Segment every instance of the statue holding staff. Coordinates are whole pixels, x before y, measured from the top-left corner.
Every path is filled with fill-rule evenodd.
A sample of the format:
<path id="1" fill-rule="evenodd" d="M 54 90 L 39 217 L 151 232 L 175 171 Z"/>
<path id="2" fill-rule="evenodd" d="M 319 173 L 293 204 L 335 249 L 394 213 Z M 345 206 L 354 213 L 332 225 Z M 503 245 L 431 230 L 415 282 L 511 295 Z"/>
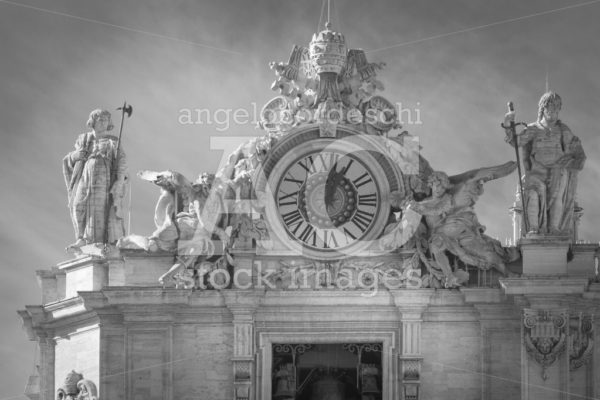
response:
<path id="1" fill-rule="evenodd" d="M 583 167 L 586 157 L 580 141 L 562 121 L 557 118 L 563 102 L 559 95 L 554 92 L 546 92 L 539 101 L 538 118 L 536 122 L 528 124 L 522 132 L 514 135 L 510 127 L 514 125 L 515 111 L 511 110 L 505 116 L 504 124 L 507 142 L 522 149 L 522 158 L 525 170 L 523 207 L 527 223 L 528 235 L 549 235 L 572 236 L 574 227 L 574 207 L 577 182 L 577 174 Z"/>
<path id="2" fill-rule="evenodd" d="M 75 233 L 76 241 L 67 249 L 77 249 L 86 244 L 99 243 L 113 243 L 125 233 L 124 222 L 123 205 L 126 189 L 127 171 L 126 156 L 119 144 L 119 138 L 108 133 L 114 128 L 109 111 L 97 109 L 91 112 L 87 124 L 91 131 L 79 135 L 75 143 L 75 150 L 67 154 L 63 160 L 63 172 L 67 188 L 69 209 Z"/>

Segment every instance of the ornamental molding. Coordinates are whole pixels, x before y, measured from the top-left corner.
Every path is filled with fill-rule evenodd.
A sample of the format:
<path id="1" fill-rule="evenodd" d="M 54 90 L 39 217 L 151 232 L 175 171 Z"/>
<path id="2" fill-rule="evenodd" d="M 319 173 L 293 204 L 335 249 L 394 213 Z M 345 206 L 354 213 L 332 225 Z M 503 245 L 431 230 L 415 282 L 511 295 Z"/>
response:
<path id="1" fill-rule="evenodd" d="M 569 317 L 566 310 L 544 310 L 524 309 L 523 317 L 524 333 L 524 343 L 528 353 L 542 368 L 542 377 L 544 381 L 548 379 L 547 369 L 557 360 L 561 353 L 565 350 L 568 336 Z"/>
<path id="2" fill-rule="evenodd" d="M 573 371 L 578 369 L 589 362 L 593 354 L 594 342 L 594 326 L 593 315 L 581 313 L 570 316 L 569 335 L 569 354 L 570 370 Z"/>

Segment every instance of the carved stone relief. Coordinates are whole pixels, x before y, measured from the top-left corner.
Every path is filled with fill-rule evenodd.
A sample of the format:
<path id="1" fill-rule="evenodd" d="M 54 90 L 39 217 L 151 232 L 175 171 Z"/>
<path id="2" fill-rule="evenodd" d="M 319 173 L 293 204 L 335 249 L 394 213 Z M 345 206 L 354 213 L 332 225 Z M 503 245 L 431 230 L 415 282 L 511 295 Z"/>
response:
<path id="1" fill-rule="evenodd" d="M 570 316 L 569 335 L 569 349 L 570 369 L 575 370 L 581 367 L 589 361 L 593 353 L 594 341 L 593 316 L 580 313 L 579 314 Z"/>
<path id="2" fill-rule="evenodd" d="M 542 310 L 524 309 L 523 319 L 524 329 L 524 342 L 527 351 L 530 355 L 542 368 L 542 377 L 545 381 L 548 377 L 547 370 L 558 358 L 561 353 L 565 350 L 567 339 L 567 330 L 569 318 L 566 310 Z"/>
<path id="3" fill-rule="evenodd" d="M 68 374 L 62 386 L 57 390 L 56 399 L 59 400 L 98 400 L 96 385 L 91 381 L 83 378 L 83 375 L 78 373 L 73 370 L 73 371 Z"/>

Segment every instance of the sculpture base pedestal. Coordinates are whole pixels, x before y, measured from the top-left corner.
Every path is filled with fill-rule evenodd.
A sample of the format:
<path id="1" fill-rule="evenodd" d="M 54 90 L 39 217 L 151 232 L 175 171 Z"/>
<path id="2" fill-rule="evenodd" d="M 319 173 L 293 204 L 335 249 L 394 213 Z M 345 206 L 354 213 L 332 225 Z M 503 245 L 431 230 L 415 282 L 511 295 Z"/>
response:
<path id="1" fill-rule="evenodd" d="M 58 269 L 65 273 L 65 277 L 64 298 L 70 298 L 77 297 L 79 291 L 96 291 L 100 290 L 107 284 L 108 278 L 107 263 L 103 258 L 89 255 L 90 256 L 84 256 L 71 260 L 59 264 Z"/>
<path id="2" fill-rule="evenodd" d="M 523 276 L 542 275 L 567 275 L 567 255 L 570 243 L 570 238 L 565 236 L 540 236 L 538 237 L 529 237 L 521 239 L 520 243 L 523 259 Z"/>

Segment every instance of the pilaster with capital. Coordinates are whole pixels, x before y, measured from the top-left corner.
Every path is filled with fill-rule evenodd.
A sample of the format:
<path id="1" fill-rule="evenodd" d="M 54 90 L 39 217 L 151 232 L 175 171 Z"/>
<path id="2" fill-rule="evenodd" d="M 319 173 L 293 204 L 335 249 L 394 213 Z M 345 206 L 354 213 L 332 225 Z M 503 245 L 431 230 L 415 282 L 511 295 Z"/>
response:
<path id="1" fill-rule="evenodd" d="M 252 291 L 232 290 L 222 292 L 225 302 L 233 317 L 233 330 L 234 334 L 233 353 L 232 361 L 233 365 L 234 387 L 234 400 L 252 400 L 254 397 L 255 353 L 254 326 L 254 313 L 260 301 L 262 294 Z"/>
<path id="2" fill-rule="evenodd" d="M 400 399 L 407 400 L 418 400 L 420 389 L 420 378 L 422 362 L 423 358 L 421 352 L 421 329 L 423 318 L 423 314 L 427 308 L 433 291 L 429 290 L 421 290 L 417 291 L 409 290 L 400 290 L 396 291 L 391 291 L 394 298 L 395 304 L 399 311 L 401 324 L 401 342 L 399 358 L 399 385 Z"/>

